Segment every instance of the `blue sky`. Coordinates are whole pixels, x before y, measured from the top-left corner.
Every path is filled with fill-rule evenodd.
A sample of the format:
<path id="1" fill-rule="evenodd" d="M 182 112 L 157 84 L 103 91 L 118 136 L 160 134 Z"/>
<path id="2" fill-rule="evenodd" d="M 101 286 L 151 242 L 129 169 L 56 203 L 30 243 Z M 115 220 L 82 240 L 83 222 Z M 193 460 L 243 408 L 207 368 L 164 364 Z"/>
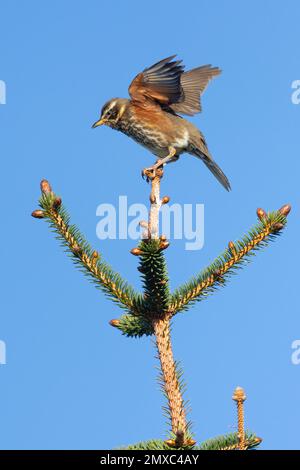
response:
<path id="1" fill-rule="evenodd" d="M 188 68 L 207 63 L 222 67 L 223 73 L 208 88 L 203 99 L 203 113 L 191 120 L 203 131 L 213 155 L 231 181 L 233 191 L 227 194 L 198 160 L 186 155 L 167 169 L 162 190 L 176 203 L 205 204 L 205 244 L 201 251 L 185 251 L 184 240 L 174 240 L 167 252 L 172 287 L 176 287 L 207 264 L 225 248 L 229 240 L 239 238 L 256 220 L 255 208 L 276 209 L 288 201 L 294 206 L 284 236 L 264 250 L 224 289 L 175 319 L 173 326 L 174 353 L 184 367 L 196 438 L 200 441 L 235 429 L 235 411 L 231 396 L 236 385 L 244 386 L 247 394 L 246 411 L 247 427 L 263 438 L 264 449 L 299 449 L 299 419 L 300 366 L 291 364 L 292 342 L 300 337 L 298 297 L 299 171 L 299 138 L 300 106 L 292 103 L 292 81 L 300 79 L 299 60 L 299 2 L 212 0 L 150 2 L 112 2 L 84 1 L 21 2 L 1 1 L 0 55 L 1 59 L 0 76 L 7 86 L 6 105 L 0 105 L 2 244 L 0 339 L 6 343 L 7 365 L 0 365 L 0 447 L 4 449 L 102 449 L 165 436 L 166 426 L 161 411 L 163 400 L 157 386 L 153 343 L 148 337 L 140 340 L 126 339 L 107 323 L 121 313 L 75 269 L 43 222 L 32 219 L 29 214 L 37 207 L 40 179 L 48 178 L 70 212 L 72 219 L 109 263 L 138 288 L 137 260 L 128 253 L 135 244 L 132 240 L 99 240 L 96 236 L 96 208 L 101 202 L 117 204 L 119 195 L 127 195 L 129 203 L 147 202 L 149 189 L 140 177 L 140 169 L 154 162 L 151 155 L 128 138 L 109 129 L 90 130 L 103 103 L 113 96 L 127 96 L 127 87 L 134 75 L 161 58 L 177 53 Z"/>

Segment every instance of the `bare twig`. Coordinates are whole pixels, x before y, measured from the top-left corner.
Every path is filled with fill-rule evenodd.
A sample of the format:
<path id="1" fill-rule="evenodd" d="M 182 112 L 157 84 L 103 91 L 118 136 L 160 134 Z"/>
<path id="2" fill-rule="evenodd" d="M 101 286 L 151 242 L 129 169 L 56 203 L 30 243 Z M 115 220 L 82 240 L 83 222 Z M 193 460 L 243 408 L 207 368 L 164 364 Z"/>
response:
<path id="1" fill-rule="evenodd" d="M 156 173 L 154 177 L 151 181 L 150 205 L 149 218 L 148 228 L 149 234 L 149 238 L 154 239 L 159 239 L 159 212 L 162 205 L 162 201 L 160 197 L 160 181 L 163 174 L 163 170 L 156 170 Z"/>

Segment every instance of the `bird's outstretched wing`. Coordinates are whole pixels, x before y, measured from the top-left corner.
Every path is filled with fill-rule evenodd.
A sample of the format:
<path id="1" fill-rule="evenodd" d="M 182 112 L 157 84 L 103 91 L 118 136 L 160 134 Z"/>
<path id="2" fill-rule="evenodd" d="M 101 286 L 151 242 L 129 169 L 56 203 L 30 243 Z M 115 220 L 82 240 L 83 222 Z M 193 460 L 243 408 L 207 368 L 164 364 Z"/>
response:
<path id="1" fill-rule="evenodd" d="M 207 86 L 210 80 L 221 73 L 220 69 L 216 67 L 212 67 L 211 65 L 205 65 L 186 72 L 182 73 L 180 80 L 182 89 L 182 95 L 178 102 L 171 104 L 170 107 L 176 113 L 188 115 L 192 116 L 197 113 L 201 112 L 201 106 L 200 97 Z"/>
<path id="2" fill-rule="evenodd" d="M 183 93 L 181 81 L 181 77 L 183 73 L 183 65 L 180 65 L 182 61 L 172 61 L 176 56 L 171 56 L 154 64 L 137 75 L 131 83 L 129 87 L 129 93 L 133 101 L 140 105 L 158 104 L 162 106 L 169 106 L 174 103 L 178 103 L 183 97 Z"/>
<path id="3" fill-rule="evenodd" d="M 158 104 L 167 111 L 180 114 L 192 115 L 201 112 L 201 108 L 200 97 L 211 79 L 220 74 L 221 70 L 217 67 L 206 65 L 184 72 L 184 66 L 180 63 L 183 61 L 172 61 L 177 56 L 173 55 L 156 63 L 137 75 L 131 83 L 129 87 L 129 93 L 133 101 L 141 106 L 148 106 L 152 104 Z"/>

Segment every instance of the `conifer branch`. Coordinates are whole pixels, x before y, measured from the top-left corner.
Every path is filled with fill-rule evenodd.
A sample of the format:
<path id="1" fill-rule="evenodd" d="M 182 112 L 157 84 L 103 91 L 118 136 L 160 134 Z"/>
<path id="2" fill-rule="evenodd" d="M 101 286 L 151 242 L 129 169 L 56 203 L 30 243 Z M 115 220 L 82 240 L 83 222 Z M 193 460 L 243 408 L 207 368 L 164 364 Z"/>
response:
<path id="1" fill-rule="evenodd" d="M 119 329 L 125 336 L 130 337 L 140 337 L 144 335 L 146 336 L 150 336 L 154 334 L 153 326 L 151 320 L 147 319 L 144 315 L 140 315 L 136 316 L 131 314 L 125 314 L 118 319 L 114 319 L 109 322 L 111 326 Z"/>
<path id="2" fill-rule="evenodd" d="M 41 209 L 33 212 L 32 216 L 36 218 L 42 218 L 46 219 L 50 226 L 57 235 L 57 237 L 70 254 L 74 262 L 83 272 L 115 302 L 132 314 L 138 315 L 142 309 L 141 307 L 143 302 L 141 295 L 136 293 L 132 287 L 125 281 L 121 277 L 118 273 L 114 272 L 110 266 L 100 259 L 100 254 L 92 249 L 83 236 L 75 226 L 69 224 L 69 217 L 66 210 L 62 205 L 61 198 L 54 193 L 46 180 L 42 180 L 41 185 L 42 195 L 39 202 Z"/>
<path id="3" fill-rule="evenodd" d="M 187 309 L 190 304 L 205 298 L 217 288 L 223 286 L 236 269 L 240 268 L 250 260 L 250 256 L 254 254 L 259 249 L 263 247 L 280 235 L 282 230 L 286 224 L 288 215 L 291 208 L 288 204 L 277 211 L 266 214 L 262 209 L 257 209 L 257 214 L 260 220 L 258 224 L 249 231 L 241 240 L 234 243 L 230 242 L 227 250 L 202 272 L 184 285 L 175 290 L 171 298 L 169 309 L 172 315 Z"/>

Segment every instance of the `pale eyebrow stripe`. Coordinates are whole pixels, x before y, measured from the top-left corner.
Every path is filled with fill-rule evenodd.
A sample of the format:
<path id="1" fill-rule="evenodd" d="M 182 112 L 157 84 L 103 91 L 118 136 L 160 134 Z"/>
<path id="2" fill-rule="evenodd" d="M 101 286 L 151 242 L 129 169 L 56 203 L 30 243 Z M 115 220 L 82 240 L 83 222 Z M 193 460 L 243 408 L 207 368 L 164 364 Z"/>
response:
<path id="1" fill-rule="evenodd" d="M 116 104 L 116 100 L 115 100 L 110 104 L 109 108 L 106 109 L 106 112 L 110 111 L 112 108 L 113 110 L 113 108 Z"/>

